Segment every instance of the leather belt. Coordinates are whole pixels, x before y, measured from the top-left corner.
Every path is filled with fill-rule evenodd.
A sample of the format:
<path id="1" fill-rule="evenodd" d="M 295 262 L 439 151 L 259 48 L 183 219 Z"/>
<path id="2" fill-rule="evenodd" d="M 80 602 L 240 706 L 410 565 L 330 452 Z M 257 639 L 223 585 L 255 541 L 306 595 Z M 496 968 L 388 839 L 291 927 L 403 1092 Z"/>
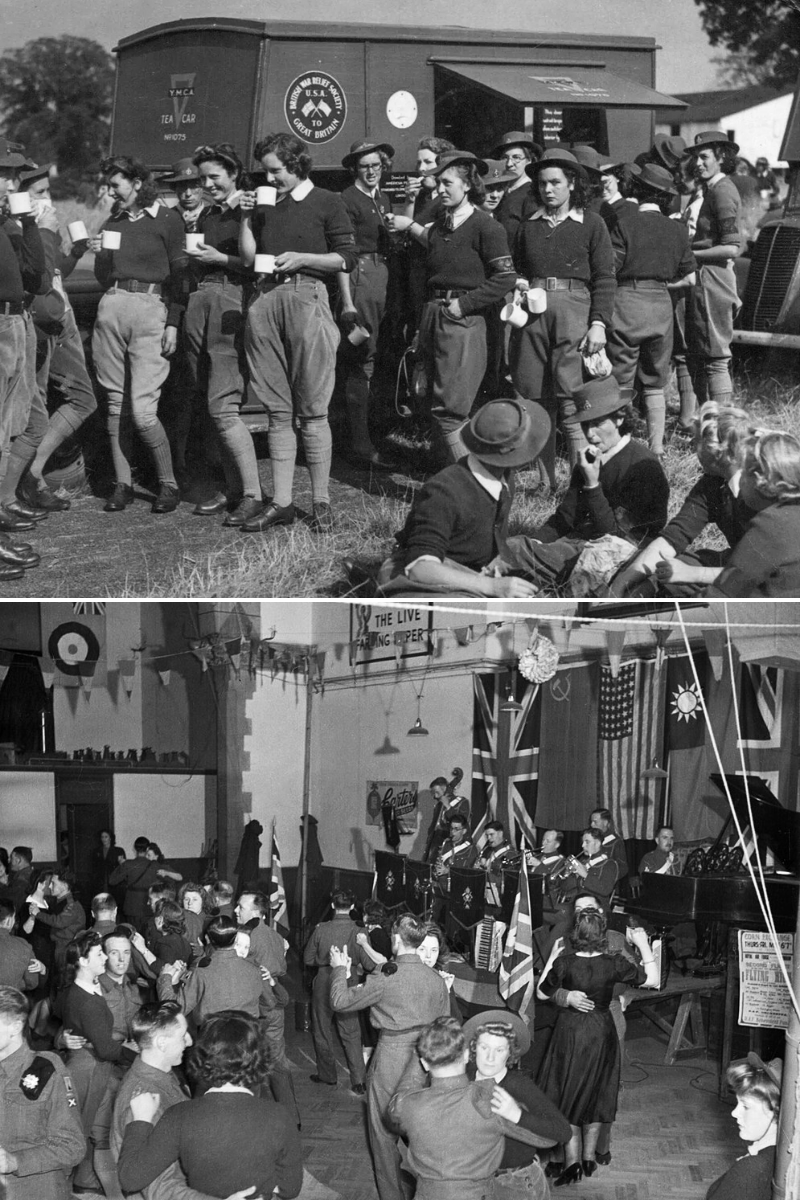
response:
<path id="1" fill-rule="evenodd" d="M 468 289 L 453 288 L 455 289 L 431 289 L 429 293 L 431 299 L 438 300 L 450 300 L 459 298 L 467 294 Z"/>
<path id="2" fill-rule="evenodd" d="M 163 291 L 162 283 L 152 283 L 136 280 L 116 280 L 111 286 L 110 290 L 124 291 L 132 293 L 143 293 L 161 296 Z"/>
<path id="3" fill-rule="evenodd" d="M 6 301 L 0 303 L 0 315 L 10 316 L 13 315 L 23 315 L 26 310 L 25 305 L 23 301 Z"/>
<path id="4" fill-rule="evenodd" d="M 654 290 L 664 290 L 667 286 L 665 281 L 649 278 L 619 279 L 616 286 L 621 287 L 630 287 L 635 289 Z"/>
<path id="5" fill-rule="evenodd" d="M 588 285 L 584 280 L 573 278 L 545 277 L 539 277 L 530 281 L 530 288 L 541 288 L 547 291 L 572 290 L 588 291 Z"/>
<path id="6" fill-rule="evenodd" d="M 265 276 L 258 281 L 257 286 L 258 290 L 262 292 L 270 292 L 277 287 L 286 285 L 297 286 L 298 284 L 307 282 L 317 284 L 322 284 L 322 280 L 315 276 L 299 273 L 288 275 L 277 272 L 273 274 Z"/>

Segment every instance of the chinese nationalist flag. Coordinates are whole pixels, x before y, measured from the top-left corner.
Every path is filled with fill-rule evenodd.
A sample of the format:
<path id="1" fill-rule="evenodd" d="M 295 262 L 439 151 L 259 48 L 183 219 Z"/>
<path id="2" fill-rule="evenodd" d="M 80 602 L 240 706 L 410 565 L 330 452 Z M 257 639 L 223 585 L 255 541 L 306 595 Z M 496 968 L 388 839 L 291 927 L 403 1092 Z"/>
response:
<path id="1" fill-rule="evenodd" d="M 669 781 L 668 805 L 677 841 L 696 841 L 716 838 L 728 813 L 727 801 L 709 781 L 710 773 L 720 771 L 700 697 L 705 700 L 713 733 L 722 759 L 722 771 L 730 773 L 739 769 L 732 760 L 732 751 L 735 745 L 731 678 L 726 670 L 719 681 L 714 679 L 707 653 L 701 650 L 693 655 L 697 676 L 695 681 L 691 657 L 685 655 L 668 659 L 665 704 L 665 755 L 668 761 Z"/>

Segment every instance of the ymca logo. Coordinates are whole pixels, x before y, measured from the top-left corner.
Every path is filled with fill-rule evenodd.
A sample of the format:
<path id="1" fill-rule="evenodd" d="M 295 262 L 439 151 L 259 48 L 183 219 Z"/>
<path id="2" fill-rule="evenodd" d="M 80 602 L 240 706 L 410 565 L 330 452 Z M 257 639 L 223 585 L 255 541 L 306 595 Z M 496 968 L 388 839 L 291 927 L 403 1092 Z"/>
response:
<path id="1" fill-rule="evenodd" d="M 301 139 L 313 145 L 323 144 L 332 140 L 341 130 L 346 120 L 347 110 L 346 98 L 342 88 L 334 78 L 326 74 L 307 74 L 296 78 L 290 85 L 285 96 L 285 116 L 290 129 Z"/>
<path id="2" fill-rule="evenodd" d="M 194 85 L 196 73 L 188 74 L 175 74 L 171 76 L 169 94 L 173 102 L 173 127 L 177 130 L 181 126 L 186 108 L 190 97 L 194 96 Z"/>

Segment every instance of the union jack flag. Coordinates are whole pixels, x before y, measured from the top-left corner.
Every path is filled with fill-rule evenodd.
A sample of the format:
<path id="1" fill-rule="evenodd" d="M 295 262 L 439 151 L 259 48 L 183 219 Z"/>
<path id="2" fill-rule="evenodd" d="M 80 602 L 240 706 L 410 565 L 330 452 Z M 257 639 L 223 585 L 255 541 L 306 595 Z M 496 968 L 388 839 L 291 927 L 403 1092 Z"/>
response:
<path id="1" fill-rule="evenodd" d="M 530 894 L 525 856 L 523 854 L 519 875 L 518 887 L 511 922 L 499 971 L 498 989 L 509 1008 L 523 1015 L 532 1002 L 534 985 L 532 932 Z"/>
<path id="2" fill-rule="evenodd" d="M 487 821 L 495 819 L 502 821 L 512 842 L 523 837 L 531 847 L 535 844 L 535 813 L 538 784 L 541 688 L 515 675 L 513 699 L 519 708 L 505 712 L 511 676 L 505 673 L 474 675 L 474 694 L 472 801 L 473 840 L 477 841 Z"/>
<path id="3" fill-rule="evenodd" d="M 288 923 L 288 912 L 280 854 L 276 837 L 273 832 L 271 883 L 270 888 L 270 905 L 272 913 L 272 925 L 282 936 L 287 937 L 289 932 Z"/>
<path id="4" fill-rule="evenodd" d="M 737 759 L 734 769 L 735 773 L 741 773 L 743 757 L 745 771 L 762 777 L 777 798 L 781 799 L 781 786 L 783 703 L 785 672 L 776 667 L 766 667 L 750 662 L 741 664 L 739 700 L 741 738 L 737 742 Z"/>

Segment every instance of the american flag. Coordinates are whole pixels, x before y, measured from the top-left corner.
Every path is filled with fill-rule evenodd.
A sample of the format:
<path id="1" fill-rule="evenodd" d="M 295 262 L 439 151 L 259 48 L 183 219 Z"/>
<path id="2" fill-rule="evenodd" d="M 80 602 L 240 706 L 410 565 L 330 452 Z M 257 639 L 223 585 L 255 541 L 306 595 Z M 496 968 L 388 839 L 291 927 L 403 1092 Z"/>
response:
<path id="1" fill-rule="evenodd" d="M 532 847 L 535 843 L 535 814 L 538 779 L 541 702 L 540 687 L 515 676 L 515 699 L 521 707 L 518 711 L 502 711 L 508 693 L 510 677 L 508 673 L 474 675 L 472 803 L 473 840 L 477 840 L 488 820 L 496 819 L 502 821 L 513 844 L 517 831 Z"/>
<path id="2" fill-rule="evenodd" d="M 273 927 L 283 936 L 287 937 L 289 933 L 286 896 L 282 872 L 281 859 L 276 836 L 273 832 L 270 901 Z"/>
<path id="3" fill-rule="evenodd" d="M 636 660 L 623 663 L 615 680 L 609 667 L 601 666 L 599 721 L 599 760 L 598 764 L 599 804 L 611 811 L 617 831 L 623 839 L 652 839 L 655 835 L 660 782 L 641 778 L 642 771 L 651 766 L 659 751 L 659 708 L 657 687 L 661 673 L 656 671 L 654 659 Z"/>
<path id="4" fill-rule="evenodd" d="M 533 1000 L 534 978 L 530 894 L 525 856 L 523 854 L 519 876 L 518 888 L 511 922 L 499 971 L 498 990 L 509 1008 L 523 1016 Z"/>

